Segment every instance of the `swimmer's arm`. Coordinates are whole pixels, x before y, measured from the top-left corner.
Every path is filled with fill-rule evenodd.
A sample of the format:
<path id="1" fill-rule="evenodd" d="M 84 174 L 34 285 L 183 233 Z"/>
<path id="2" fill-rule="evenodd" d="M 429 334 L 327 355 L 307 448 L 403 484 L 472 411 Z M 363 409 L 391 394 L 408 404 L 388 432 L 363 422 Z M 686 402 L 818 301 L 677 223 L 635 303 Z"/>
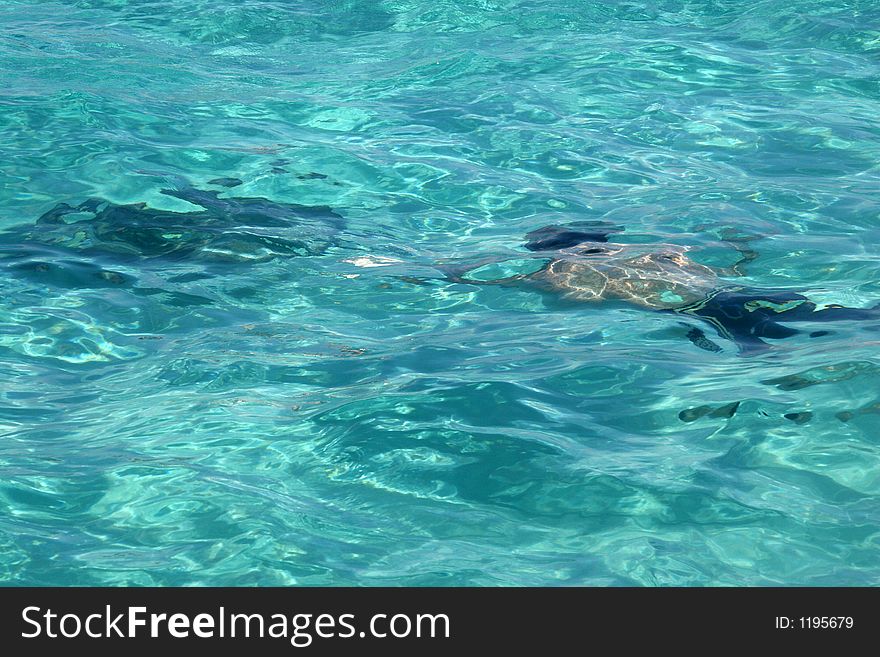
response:
<path id="1" fill-rule="evenodd" d="M 454 264 L 438 263 L 434 266 L 443 273 L 446 281 L 456 283 L 484 285 L 508 285 L 515 284 L 545 269 L 549 265 L 550 259 L 546 257 L 537 257 L 528 255 L 524 257 L 518 255 L 517 257 L 490 257 L 464 264 Z M 487 266 L 507 262 L 520 262 L 525 260 L 534 261 L 541 261 L 537 267 L 528 271 L 494 279 L 482 279 L 469 277 L 468 274 Z"/>
<path id="2" fill-rule="evenodd" d="M 758 258 L 759 256 L 758 252 L 752 249 L 741 246 L 743 245 L 734 244 L 733 245 L 740 255 L 740 259 L 732 265 L 729 268 L 733 276 L 746 276 L 747 274 L 744 267 Z"/>
<path id="3" fill-rule="evenodd" d="M 760 253 L 750 247 L 749 243 L 758 239 L 758 236 L 742 236 L 735 234 L 733 230 L 728 231 L 724 230 L 721 235 L 722 241 L 737 251 L 740 257 L 737 261 L 728 267 L 722 268 L 719 273 L 725 276 L 746 276 L 745 266 L 757 259 Z"/>

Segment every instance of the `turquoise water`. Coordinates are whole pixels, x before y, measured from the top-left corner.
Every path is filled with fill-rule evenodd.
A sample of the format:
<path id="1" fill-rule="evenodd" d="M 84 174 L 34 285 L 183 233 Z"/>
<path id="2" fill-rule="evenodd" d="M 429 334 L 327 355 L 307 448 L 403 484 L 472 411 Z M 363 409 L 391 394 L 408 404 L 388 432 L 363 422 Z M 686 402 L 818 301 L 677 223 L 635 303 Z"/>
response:
<path id="1" fill-rule="evenodd" d="M 218 585 L 848 585 L 880 584 L 880 324 L 836 322 L 831 335 L 776 340 L 771 350 L 748 358 L 707 330 L 723 351 L 698 350 L 679 318 L 621 304 L 562 304 L 525 289 L 446 283 L 435 264 L 523 256 L 523 235 L 548 224 L 604 219 L 626 227 L 622 241 L 680 243 L 710 266 L 732 262 L 725 230 L 758 238 L 748 244 L 759 253 L 741 285 L 797 291 L 821 302 L 868 308 L 880 300 L 880 6 L 873 0 L 583 2 L 574 0 L 246 0 L 0 1 L 0 476 L 0 581 L 7 584 Z M 212 211 L 161 191 L 219 191 Z M 736 403 L 737 412 L 701 415 L 688 409 Z M 233 188 L 209 181 L 238 178 Z"/>

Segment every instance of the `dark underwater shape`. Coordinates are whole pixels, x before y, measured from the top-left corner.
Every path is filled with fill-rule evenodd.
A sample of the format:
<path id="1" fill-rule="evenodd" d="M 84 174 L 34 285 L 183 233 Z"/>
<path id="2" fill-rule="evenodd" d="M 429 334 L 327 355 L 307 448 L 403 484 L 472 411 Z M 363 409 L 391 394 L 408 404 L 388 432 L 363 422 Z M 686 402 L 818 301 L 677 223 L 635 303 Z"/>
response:
<path id="1" fill-rule="evenodd" d="M 722 348 L 717 344 L 708 338 L 703 331 L 695 327 L 691 327 L 686 336 L 694 345 L 704 350 L 717 353 L 722 351 Z"/>
<path id="2" fill-rule="evenodd" d="M 229 188 L 235 187 L 243 184 L 243 181 L 237 178 L 222 177 L 220 178 L 216 178 L 209 181 L 208 180 L 208 184 L 221 186 Z"/>
<path id="3" fill-rule="evenodd" d="M 843 422 L 848 422 L 857 416 L 871 414 L 880 414 L 880 400 L 878 400 L 854 410 L 840 412 L 836 414 L 836 417 Z"/>
<path id="4" fill-rule="evenodd" d="M 799 425 L 804 424 L 808 422 L 812 419 L 813 415 L 811 412 L 806 411 L 804 412 L 798 412 L 788 413 L 784 415 L 785 418 Z"/>
<path id="5" fill-rule="evenodd" d="M 0 233 L 0 282 L 14 282 L 15 303 L 36 305 L 56 291 L 86 291 L 78 296 L 78 311 L 92 318 L 95 323 L 118 331 L 117 337 L 139 333 L 180 333 L 196 328 L 227 325 L 230 321 L 255 321 L 263 318 L 260 306 L 227 299 L 202 282 L 242 267 L 275 259 L 320 255 L 333 246 L 345 221 L 329 208 L 278 203 L 262 198 L 220 198 L 215 194 L 182 186 L 170 194 L 202 206 L 201 210 L 182 212 L 154 209 L 142 204 L 119 205 L 100 199 L 89 199 L 77 205 L 61 203 L 42 215 L 33 225 L 16 227 Z M 40 347 L 48 358 L 82 354 L 86 343 L 74 338 L 52 339 L 52 345 Z"/>
<path id="6" fill-rule="evenodd" d="M 839 363 L 815 367 L 795 374 L 764 380 L 760 383 L 775 386 L 781 390 L 788 391 L 793 391 L 817 385 L 838 382 L 848 380 L 860 375 L 869 375 L 880 370 L 877 365 L 867 361 L 846 361 Z"/>
<path id="7" fill-rule="evenodd" d="M 327 206 L 309 206 L 277 202 L 262 198 L 220 198 L 219 193 L 186 188 L 162 191 L 166 194 L 202 207 L 201 211 L 187 212 L 153 209 L 143 204 L 118 205 L 101 199 L 89 199 L 76 206 L 61 203 L 40 217 L 33 228 L 24 234 L 6 233 L 3 237 L 19 244 L 30 244 L 37 248 L 48 246 L 73 253 L 104 257 L 121 262 L 157 258 L 211 262 L 262 262 L 279 257 L 310 256 L 322 254 L 335 243 L 335 236 L 345 225 L 343 218 Z"/>
<path id="8" fill-rule="evenodd" d="M 234 218 L 236 222 L 257 226 L 284 226 L 297 219 L 318 219 L 337 230 L 341 230 L 346 226 L 342 216 L 335 212 L 328 206 L 308 206 L 296 204 L 275 202 L 261 197 L 240 197 L 220 198 L 219 192 L 199 190 L 192 187 L 185 187 L 181 189 L 164 189 L 161 193 L 181 199 L 204 208 L 211 214 L 220 217 Z"/>
<path id="9" fill-rule="evenodd" d="M 702 406 L 683 410 L 679 414 L 679 419 L 685 422 L 692 422 L 702 417 L 720 418 L 729 419 L 733 417 L 740 406 L 741 402 L 738 401 L 716 407 L 708 406 Z"/>
<path id="10" fill-rule="evenodd" d="M 697 305 L 675 310 L 707 321 L 714 325 L 721 335 L 735 341 L 743 354 L 757 353 L 770 347 L 761 339 L 781 339 L 800 334 L 800 330 L 784 325 L 788 323 L 880 320 L 880 306 L 866 309 L 832 306 L 820 309 L 805 296 L 788 291 L 758 290 L 745 289 L 736 291 L 720 291 Z"/>
<path id="11" fill-rule="evenodd" d="M 131 287 L 135 280 L 133 276 L 104 269 L 93 263 L 68 259 L 53 261 L 28 259 L 9 265 L 8 270 L 17 276 L 35 283 L 73 289 L 83 288 Z"/>
<path id="12" fill-rule="evenodd" d="M 607 242 L 609 235 L 623 230 L 622 228 L 606 222 L 586 222 L 576 222 L 563 226 L 554 225 L 541 228 L 527 234 L 525 248 L 531 251 L 554 250 L 569 248 L 587 242 Z"/>

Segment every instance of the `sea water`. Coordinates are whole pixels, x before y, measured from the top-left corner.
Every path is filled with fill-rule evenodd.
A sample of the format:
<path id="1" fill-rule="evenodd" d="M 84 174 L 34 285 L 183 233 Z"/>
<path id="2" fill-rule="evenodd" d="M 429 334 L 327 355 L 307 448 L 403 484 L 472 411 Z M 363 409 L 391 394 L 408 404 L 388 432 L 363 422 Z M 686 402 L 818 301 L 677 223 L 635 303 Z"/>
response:
<path id="1" fill-rule="evenodd" d="M 523 235 L 546 225 L 602 220 L 623 227 L 622 242 L 682 244 L 702 263 L 721 267 L 736 261 L 731 234 L 759 254 L 736 285 L 798 292 L 821 304 L 871 307 L 880 300 L 880 7 L 874 0 L 660 0 L 641 2 L 561 0 L 8 0 L 0 2 L 0 498 L 0 582 L 11 585 L 856 585 L 880 584 L 880 323 L 840 323 L 813 339 L 806 331 L 748 358 L 704 325 L 721 352 L 700 350 L 685 337 L 695 321 L 623 304 L 572 304 L 521 286 L 469 285 L 447 281 L 444 266 L 498 261 L 496 277 L 530 266 Z M 163 191 L 215 192 L 213 212 Z M 295 205 L 320 209 L 293 222 Z"/>

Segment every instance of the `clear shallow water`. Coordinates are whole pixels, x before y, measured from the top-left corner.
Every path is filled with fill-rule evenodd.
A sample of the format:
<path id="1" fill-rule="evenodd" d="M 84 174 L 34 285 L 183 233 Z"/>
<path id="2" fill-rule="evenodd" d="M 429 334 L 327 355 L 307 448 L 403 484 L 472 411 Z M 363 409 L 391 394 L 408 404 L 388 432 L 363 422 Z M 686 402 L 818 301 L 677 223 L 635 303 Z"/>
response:
<path id="1" fill-rule="evenodd" d="M 665 241 L 702 248 L 702 262 L 729 265 L 732 251 L 718 242 L 725 227 L 761 238 L 744 284 L 801 291 L 817 301 L 867 307 L 880 301 L 880 127 L 880 10 L 875 2 L 763 2 L 289 1 L 40 1 L 0 2 L 0 296 L 0 580 L 6 584 L 317 585 L 534 585 L 877 584 L 880 579 L 880 333 L 878 324 L 838 324 L 825 338 L 790 337 L 762 355 L 742 359 L 726 340 L 720 354 L 696 349 L 678 319 L 627 306 L 565 306 L 524 290 L 444 284 L 432 265 L 439 260 L 522 254 L 523 234 L 547 224 L 598 218 L 624 225 L 630 242 Z M 263 198 L 257 227 L 222 209 L 211 213 L 160 191 L 183 182 L 224 197 Z M 347 222 L 338 232 L 326 212 L 294 224 L 269 220 L 294 213 L 289 204 L 330 207 Z M 735 416 L 681 421 L 681 410 L 742 402 Z M 38 222 L 61 202 L 77 207 L 91 197 L 104 203 Z M 243 181 L 233 189 L 208 183 L 224 176 Z M 783 417 L 790 413 L 813 413 L 804 424 Z"/>

